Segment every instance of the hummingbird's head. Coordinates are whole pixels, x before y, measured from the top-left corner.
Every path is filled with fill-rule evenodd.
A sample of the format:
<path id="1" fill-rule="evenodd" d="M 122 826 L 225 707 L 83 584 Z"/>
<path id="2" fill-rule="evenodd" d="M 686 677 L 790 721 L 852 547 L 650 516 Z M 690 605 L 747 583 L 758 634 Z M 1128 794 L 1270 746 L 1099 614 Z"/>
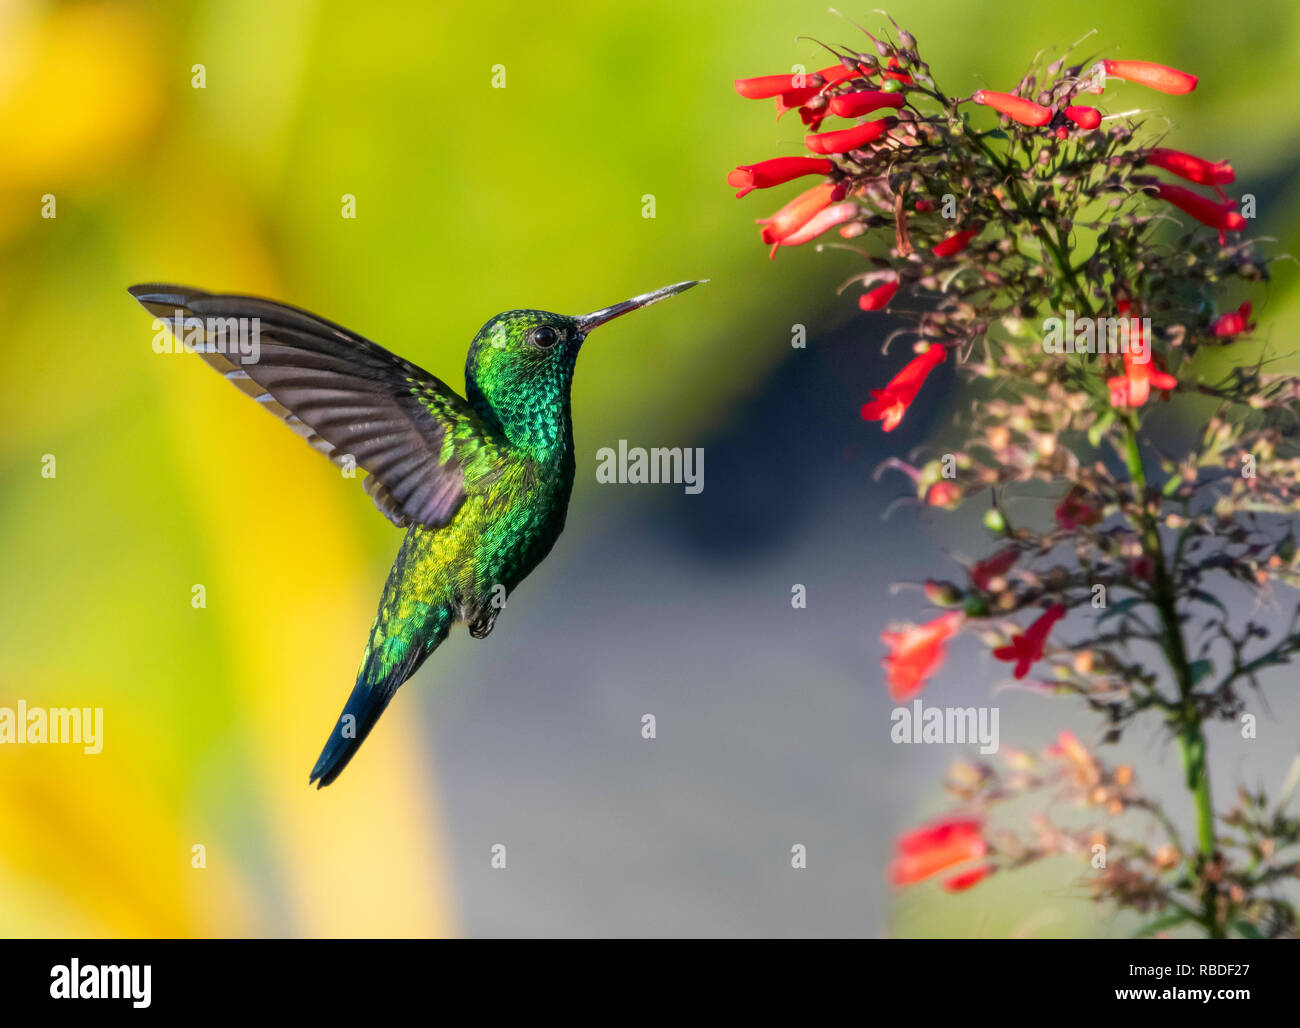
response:
<path id="1" fill-rule="evenodd" d="M 493 317 L 479 331 L 470 347 L 466 367 L 467 397 L 479 413 L 497 422 L 512 443 L 546 455 L 567 445 L 569 396 L 578 352 L 590 331 L 620 316 L 689 289 L 701 282 L 689 281 L 665 287 L 585 315 L 567 316 L 536 310 L 512 310 Z"/>

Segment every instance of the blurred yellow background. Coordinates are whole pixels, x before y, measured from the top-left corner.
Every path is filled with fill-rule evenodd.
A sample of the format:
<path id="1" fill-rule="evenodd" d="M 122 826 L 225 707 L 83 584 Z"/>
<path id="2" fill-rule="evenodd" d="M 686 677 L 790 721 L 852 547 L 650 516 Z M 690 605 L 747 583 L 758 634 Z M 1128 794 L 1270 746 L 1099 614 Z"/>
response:
<path id="1" fill-rule="evenodd" d="M 791 188 L 736 201 L 723 180 L 732 166 L 798 150 L 800 127 L 734 95 L 730 80 L 821 60 L 802 33 L 849 41 L 855 30 L 814 2 L 533 3 L 0 3 L 0 403 L 3 407 L 0 703 L 103 706 L 106 746 L 98 757 L 60 746 L 0 747 L 0 935 L 443 935 L 463 930 L 428 749 L 414 707 L 390 715 L 337 786 L 309 792 L 306 776 L 351 683 L 365 629 L 399 537 L 356 487 L 192 357 L 154 355 L 150 322 L 125 289 L 153 279 L 272 296 L 348 325 L 461 388 L 464 351 L 475 330 L 497 310 L 533 306 L 576 314 L 685 277 L 711 277 L 708 289 L 627 321 L 584 355 L 575 393 L 575 421 L 588 441 L 708 427 L 740 403 L 786 353 L 791 320 L 826 326 L 854 315 L 833 293 L 845 256 L 791 250 L 769 265 L 753 224 L 790 195 Z M 949 91 L 1014 82 L 1037 49 L 1066 44 L 1097 27 L 1096 44 L 1199 72 L 1201 90 L 1176 104 L 1175 145 L 1235 162 L 1240 181 L 1274 181 L 1274 194 L 1293 198 L 1299 22 L 1290 4 L 1236 3 L 969 4 L 946 0 L 894 9 Z M 1296 203 L 1265 209 L 1270 233 L 1295 241 Z M 1294 294 L 1277 290 L 1257 312 L 1279 325 Z M 908 933 L 958 931 L 932 918 L 902 926 Z M 862 689 L 876 689 L 870 627 Z M 862 867 L 862 889 L 882 891 L 879 868 Z M 206 608 L 190 605 L 195 583 L 206 586 Z M 44 455 L 57 458 L 57 477 L 41 477 Z M 192 868 L 193 846 L 206 847 L 206 868 Z M 355 196 L 356 218 L 342 218 L 343 196 Z"/>

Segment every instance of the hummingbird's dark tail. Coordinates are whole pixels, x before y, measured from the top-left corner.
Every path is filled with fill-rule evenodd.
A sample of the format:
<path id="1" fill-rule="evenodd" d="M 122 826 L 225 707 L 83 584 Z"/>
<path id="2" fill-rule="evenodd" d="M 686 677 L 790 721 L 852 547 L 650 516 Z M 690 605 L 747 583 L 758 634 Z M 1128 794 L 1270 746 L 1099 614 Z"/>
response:
<path id="1" fill-rule="evenodd" d="M 381 604 L 380 615 L 376 620 L 357 680 L 341 714 L 311 773 L 310 780 L 320 788 L 332 783 L 345 768 L 366 738 L 400 685 L 413 675 L 424 661 L 446 637 L 455 617 L 451 605 L 434 605 L 401 619 L 386 617 L 386 604 Z M 388 601 L 393 582 L 391 578 L 384 599 Z"/>

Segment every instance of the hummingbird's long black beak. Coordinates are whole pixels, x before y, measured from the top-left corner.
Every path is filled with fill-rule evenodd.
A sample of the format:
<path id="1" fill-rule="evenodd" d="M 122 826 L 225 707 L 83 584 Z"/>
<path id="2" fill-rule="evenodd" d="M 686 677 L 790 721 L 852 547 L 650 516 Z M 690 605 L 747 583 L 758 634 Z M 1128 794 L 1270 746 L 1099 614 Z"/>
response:
<path id="1" fill-rule="evenodd" d="M 709 280 L 697 280 L 678 283 L 644 294 L 603 309 L 576 318 L 578 328 L 584 335 L 593 329 L 627 313 L 651 305 Z"/>

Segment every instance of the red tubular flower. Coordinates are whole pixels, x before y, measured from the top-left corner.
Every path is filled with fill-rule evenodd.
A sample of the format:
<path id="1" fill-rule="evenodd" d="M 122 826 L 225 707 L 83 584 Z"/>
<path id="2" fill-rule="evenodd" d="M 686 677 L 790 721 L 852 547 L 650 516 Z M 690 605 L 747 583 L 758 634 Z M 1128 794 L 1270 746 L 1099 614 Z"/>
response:
<path id="1" fill-rule="evenodd" d="M 757 223 L 764 226 L 761 233 L 762 241 L 767 244 L 777 243 L 800 228 L 831 203 L 834 186 L 827 181 L 812 188 L 796 197 L 768 219 L 758 219 Z"/>
<path id="2" fill-rule="evenodd" d="M 1032 664 L 1043 657 L 1044 644 L 1054 624 L 1066 615 L 1066 608 L 1060 603 L 1051 606 L 1022 633 L 1014 637 L 1008 645 L 994 649 L 993 656 L 997 659 L 1015 663 L 1014 678 L 1020 679 L 1026 676 Z"/>
<path id="3" fill-rule="evenodd" d="M 1112 405 L 1118 407 L 1135 407 L 1144 405 L 1153 386 L 1163 390 L 1171 390 L 1177 387 L 1177 380 L 1154 363 L 1148 340 L 1145 337 L 1140 322 L 1133 322 L 1129 350 L 1124 354 L 1125 374 L 1111 378 L 1108 382 Z M 1131 301 L 1122 300 L 1117 303 L 1118 312 L 1127 317 L 1132 309 Z"/>
<path id="4" fill-rule="evenodd" d="M 982 819 L 974 815 L 952 815 L 911 830 L 901 835 L 896 841 L 896 849 L 901 855 L 912 856 L 932 850 L 938 847 L 944 847 L 958 839 L 968 839 L 972 836 L 980 837 L 982 833 Z"/>
<path id="5" fill-rule="evenodd" d="M 1207 198 L 1184 187 L 1165 183 L 1158 183 L 1155 187 L 1155 196 L 1170 203 L 1204 224 L 1222 232 L 1241 232 L 1245 227 L 1245 220 L 1232 202 L 1221 203 Z"/>
<path id="6" fill-rule="evenodd" d="M 1233 337 L 1252 330 L 1255 326 L 1249 321 L 1252 310 L 1252 302 L 1246 301 L 1235 311 L 1225 313 L 1215 320 L 1211 327 L 1211 333 L 1217 337 Z"/>
<path id="7" fill-rule="evenodd" d="M 1048 108 L 1028 100 L 1007 93 L 984 90 L 977 90 L 972 97 L 974 102 L 991 107 L 1015 121 L 1029 126 L 1038 127 L 1046 124 L 1052 119 L 1052 111 Z"/>
<path id="8" fill-rule="evenodd" d="M 811 75 L 791 75 L 787 89 L 779 94 L 776 99 L 778 119 L 789 110 L 802 107 L 809 100 L 842 81 L 859 75 L 861 71 L 845 68 L 841 63 L 820 70 L 814 74 L 821 77 L 823 81 L 820 85 L 808 85 Z M 823 111 L 815 118 L 819 121 L 824 115 Z M 807 112 L 803 112 L 805 123 L 808 123 Z"/>
<path id="9" fill-rule="evenodd" d="M 1144 350 L 1131 350 L 1124 355 L 1125 374 L 1108 380 L 1112 405 L 1118 407 L 1136 407 L 1144 405 L 1148 398 L 1152 387 L 1163 390 L 1173 390 L 1178 384 L 1175 377 L 1157 368 L 1149 353 Z"/>
<path id="10" fill-rule="evenodd" d="M 1090 130 L 1095 129 L 1101 124 L 1101 113 L 1094 108 L 1086 106 L 1070 106 L 1065 109 L 1065 116 L 1081 129 Z"/>
<path id="11" fill-rule="evenodd" d="M 811 86 L 780 93 L 776 99 L 777 114 L 778 119 L 790 110 L 802 107 L 806 102 L 821 92 L 822 87 Z"/>
<path id="12" fill-rule="evenodd" d="M 792 75 L 787 73 L 783 75 L 769 75 L 735 80 L 734 87 L 741 96 L 752 99 L 763 99 L 777 96 L 792 89 Z"/>
<path id="13" fill-rule="evenodd" d="M 978 562 L 971 567 L 969 574 L 972 584 L 981 591 L 987 591 L 990 582 L 1004 574 L 1015 564 L 1019 556 L 1019 548 L 1009 545 L 988 558 Z"/>
<path id="14" fill-rule="evenodd" d="M 1073 531 L 1082 526 L 1091 526 L 1103 519 L 1100 509 L 1088 502 L 1089 495 L 1083 487 L 1077 485 L 1072 487 L 1055 510 L 1055 519 L 1059 527 L 1066 531 Z"/>
<path id="15" fill-rule="evenodd" d="M 859 299 L 859 306 L 864 311 L 874 311 L 883 309 L 889 304 L 899 289 L 899 281 L 894 279 L 876 287 L 863 294 Z"/>
<path id="16" fill-rule="evenodd" d="M 934 205 L 931 201 L 923 199 L 915 201 L 914 208 L 918 213 L 927 213 L 934 210 Z"/>
<path id="17" fill-rule="evenodd" d="M 951 611 L 921 626 L 909 625 L 901 631 L 886 631 L 881 633 L 881 641 L 890 649 L 882 661 L 891 698 L 899 702 L 905 701 L 922 691 L 926 682 L 942 664 L 946 655 L 946 643 L 960 628 L 963 618 L 961 611 Z"/>
<path id="18" fill-rule="evenodd" d="M 931 485 L 926 493 L 925 501 L 928 505 L 948 509 L 955 509 L 962 497 L 961 488 L 957 483 L 950 480 L 941 480 Z"/>
<path id="19" fill-rule="evenodd" d="M 944 239 L 934 246 L 932 251 L 935 256 L 943 258 L 952 256 L 964 250 L 972 238 L 979 234 L 980 229 L 972 229 L 955 232 Z"/>
<path id="20" fill-rule="evenodd" d="M 941 883 L 944 890 L 950 892 L 959 892 L 967 890 L 986 878 L 995 871 L 994 865 L 985 864 L 949 877 Z"/>
<path id="21" fill-rule="evenodd" d="M 1227 161 L 1211 162 L 1178 150 L 1163 148 L 1152 148 L 1146 155 L 1147 162 L 1200 185 L 1215 186 L 1232 183 L 1235 179 L 1235 171 Z"/>
<path id="22" fill-rule="evenodd" d="M 946 358 L 943 346 L 931 345 L 924 353 L 914 358 L 892 379 L 884 389 L 872 390 L 873 399 L 861 407 L 862 417 L 867 420 L 883 420 L 883 429 L 888 432 L 896 428 L 913 401 L 928 374 Z"/>
<path id="23" fill-rule="evenodd" d="M 888 874 L 892 883 L 899 886 L 913 884 L 931 877 L 968 860 L 981 858 L 987 854 L 988 848 L 982 836 L 982 822 L 978 817 L 958 815 L 943 819 L 901 835 L 896 842 L 897 856 L 890 866 Z M 971 880 L 967 886 L 976 884 Z M 964 876 L 958 875 L 953 880 Z"/>
<path id="24" fill-rule="evenodd" d="M 812 110 L 805 106 L 798 109 L 803 126 L 813 131 L 817 131 L 829 113 L 829 109 L 824 107 L 818 110 Z"/>
<path id="25" fill-rule="evenodd" d="M 1198 81 L 1197 77 L 1171 67 L 1151 62 L 1135 60 L 1102 60 L 1102 64 L 1105 74 L 1143 85 L 1170 94 L 1187 94 L 1195 89 Z"/>
<path id="26" fill-rule="evenodd" d="M 774 243 L 769 257 L 773 260 L 778 247 L 799 245 L 808 242 L 834 227 L 856 218 L 860 212 L 859 206 L 853 202 L 844 202 L 824 209 L 815 215 L 801 227 Z"/>
<path id="27" fill-rule="evenodd" d="M 767 188 L 781 184 L 803 176 L 815 174 L 828 175 L 833 169 L 833 164 L 829 159 L 801 157 L 781 157 L 738 168 L 727 175 L 728 184 L 738 189 L 737 198 L 742 197 L 754 189 Z"/>
<path id="28" fill-rule="evenodd" d="M 902 93 L 892 93 L 879 90 L 867 90 L 843 94 L 832 97 L 829 102 L 830 112 L 838 116 L 848 118 L 863 116 L 886 107 L 901 108 L 905 102 Z"/>
<path id="29" fill-rule="evenodd" d="M 804 140 L 808 148 L 816 153 L 824 154 L 845 153 L 862 147 L 878 138 L 895 125 L 899 120 L 892 116 L 873 121 L 869 121 L 847 129 L 807 135 Z"/>

